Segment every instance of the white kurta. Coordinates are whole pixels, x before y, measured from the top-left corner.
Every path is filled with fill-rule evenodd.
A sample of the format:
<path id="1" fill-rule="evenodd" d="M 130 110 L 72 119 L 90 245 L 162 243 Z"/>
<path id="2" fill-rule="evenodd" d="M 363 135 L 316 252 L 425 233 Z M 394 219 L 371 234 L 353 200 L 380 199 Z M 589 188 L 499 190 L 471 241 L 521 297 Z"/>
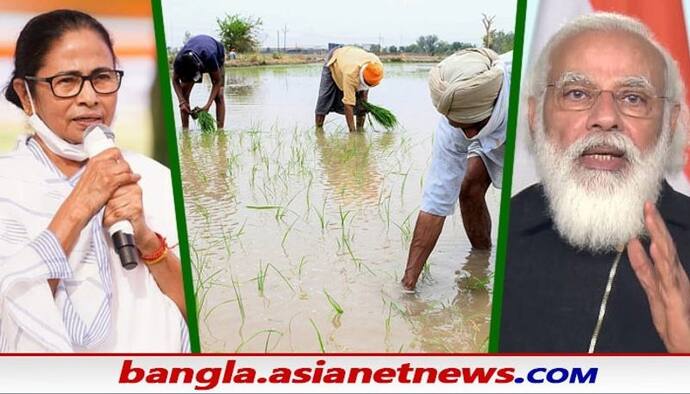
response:
<path id="1" fill-rule="evenodd" d="M 70 256 L 65 256 L 59 242 L 47 228 L 53 216 L 79 179 L 81 171 L 70 179 L 61 174 L 46 157 L 35 141 L 22 137 L 14 151 L 0 157 L 0 271 L 0 352 L 182 352 L 190 350 L 186 323 L 175 303 L 161 292 L 144 263 L 129 271 L 123 269 L 106 231 L 101 228 L 102 211 L 86 226 Z M 147 225 L 166 238 L 169 245 L 178 244 L 172 189 L 169 170 L 157 162 L 139 154 L 122 152 L 134 172 L 143 176 L 139 183 L 143 191 L 143 204 Z M 47 283 L 47 278 L 61 278 L 54 298 Z"/>

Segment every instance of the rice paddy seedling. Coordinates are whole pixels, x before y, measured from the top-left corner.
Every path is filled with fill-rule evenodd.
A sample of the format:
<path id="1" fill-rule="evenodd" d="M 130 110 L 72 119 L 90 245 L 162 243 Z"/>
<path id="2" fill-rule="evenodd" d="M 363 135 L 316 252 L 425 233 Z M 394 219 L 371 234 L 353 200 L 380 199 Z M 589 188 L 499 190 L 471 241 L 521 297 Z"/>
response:
<path id="1" fill-rule="evenodd" d="M 480 290 L 485 291 L 490 291 L 493 280 L 493 272 L 491 272 L 486 275 L 479 277 L 474 276 L 470 276 L 467 280 L 463 282 L 462 288 L 472 291 Z"/>
<path id="2" fill-rule="evenodd" d="M 431 277 L 430 266 L 431 268 L 431 263 L 428 259 L 424 264 L 422 271 L 421 278 L 424 279 L 430 279 Z"/>
<path id="3" fill-rule="evenodd" d="M 223 244 L 225 248 L 227 256 L 231 256 L 232 254 L 231 241 L 239 239 L 244 233 L 246 222 L 246 218 L 242 225 L 235 231 L 231 228 L 226 232 L 223 223 L 220 223 Z"/>
<path id="4" fill-rule="evenodd" d="M 312 207 L 319 218 L 322 234 L 328 224 L 325 214 L 326 200 L 325 196 L 322 204 L 321 209 L 322 210 L 317 210 L 316 206 L 312 206 Z"/>
<path id="5" fill-rule="evenodd" d="M 348 239 L 349 232 L 347 229 L 347 219 L 352 211 L 343 211 L 343 209 L 342 205 L 339 205 L 339 215 L 340 221 L 341 235 L 341 239 L 346 240 L 347 237 Z"/>
<path id="6" fill-rule="evenodd" d="M 393 113 L 389 110 L 380 106 L 371 103 L 365 100 L 362 104 L 369 114 L 376 122 L 382 126 L 387 130 L 391 130 L 395 128 L 398 124 L 398 120 Z"/>
<path id="7" fill-rule="evenodd" d="M 479 346 L 479 352 L 485 352 L 485 353 L 489 351 L 489 336 L 486 336 Z"/>
<path id="8" fill-rule="evenodd" d="M 388 232 L 390 228 L 391 218 L 391 210 L 390 206 L 391 202 L 391 194 L 390 192 L 386 198 L 386 201 L 384 207 L 385 216 L 386 230 L 388 234 Z"/>
<path id="9" fill-rule="evenodd" d="M 241 321 L 239 332 L 240 337 L 242 337 L 242 330 L 246 319 L 246 315 L 243 301 L 240 289 L 239 288 L 239 283 L 235 280 L 233 276 L 231 276 L 231 282 L 233 290 L 235 295 L 235 299 L 238 305 L 238 309 L 240 313 Z"/>
<path id="10" fill-rule="evenodd" d="M 338 315 L 342 314 L 344 311 L 340 304 L 324 289 L 323 291 L 330 305 L 333 309 Z"/>
<path id="11" fill-rule="evenodd" d="M 264 267 L 261 261 L 259 263 L 259 268 L 256 279 L 257 281 L 257 288 L 260 296 L 262 297 L 264 296 L 265 282 L 266 277 L 268 268 L 268 265 Z"/>
<path id="12" fill-rule="evenodd" d="M 298 216 L 292 223 L 285 231 L 281 241 L 281 246 L 285 252 L 285 243 L 289 234 L 297 222 L 299 218 Z"/>
<path id="13" fill-rule="evenodd" d="M 406 171 L 403 175 L 403 178 L 400 190 L 400 199 L 403 200 L 404 193 L 405 187 L 409 174 L 409 173 L 411 170 L 411 165 L 410 167 L 407 172 Z"/>
<path id="14" fill-rule="evenodd" d="M 298 279 L 301 279 L 302 271 L 304 266 L 306 262 L 306 256 L 302 256 L 298 264 Z"/>
<path id="15" fill-rule="evenodd" d="M 401 224 L 394 223 L 399 229 L 401 233 L 401 240 L 404 248 L 408 245 L 411 239 L 412 233 L 412 227 L 410 219 L 415 212 L 417 212 L 417 208 L 410 212 Z"/>
<path id="16" fill-rule="evenodd" d="M 201 204 L 196 201 L 193 201 L 196 211 L 203 217 L 205 221 L 207 226 L 210 225 L 210 214 L 208 210 L 205 206 Z"/>
<path id="17" fill-rule="evenodd" d="M 207 311 L 204 315 L 204 319 L 205 323 L 210 317 L 212 313 L 220 307 L 224 305 L 229 304 L 235 302 L 235 300 L 234 299 L 230 299 L 215 305 Z M 198 309 L 201 310 L 201 308 Z"/>
<path id="18" fill-rule="evenodd" d="M 307 185 L 305 194 L 306 202 L 305 206 L 308 208 L 305 211 L 305 218 L 308 218 L 310 213 L 310 209 L 309 208 L 311 205 L 310 199 L 311 189 L 313 182 L 313 174 L 309 173 L 309 180 Z"/>
<path id="19" fill-rule="evenodd" d="M 197 117 L 197 122 L 200 128 L 204 132 L 212 132 L 216 131 L 216 122 L 214 118 L 206 111 L 201 110 L 197 112 L 198 119 Z"/>
<path id="20" fill-rule="evenodd" d="M 323 340 L 319 330 L 313 319 L 310 318 L 309 320 L 315 331 L 319 345 L 320 349 L 322 353 L 326 353 L 326 352 Z"/>
<path id="21" fill-rule="evenodd" d="M 387 316 L 385 320 L 385 324 L 386 336 L 389 336 L 391 331 L 391 327 L 392 309 L 392 303 L 391 301 L 388 305 L 388 311 Z"/>
<path id="22" fill-rule="evenodd" d="M 266 330 L 261 330 L 251 335 L 250 337 L 243 341 L 235 348 L 234 352 L 239 353 L 245 345 L 246 345 L 254 339 L 258 337 L 262 334 L 266 334 L 266 339 L 264 345 L 264 353 L 271 351 L 277 347 L 281 338 L 283 337 L 283 333 L 277 330 L 273 329 L 264 329 Z M 273 345 L 269 350 L 270 338 L 275 334 L 279 336 L 277 341 Z"/>
<path id="23" fill-rule="evenodd" d="M 251 152 L 255 154 L 262 151 L 262 145 L 260 136 L 258 132 L 254 132 L 250 134 L 251 136 L 251 144 L 250 148 Z"/>
<path id="24" fill-rule="evenodd" d="M 373 117 L 376 122 L 382 126 L 387 130 L 392 130 L 397 126 L 398 122 L 396 116 L 389 110 L 380 106 L 375 105 L 367 101 L 363 101 L 363 105 L 367 112 Z"/>
<path id="25" fill-rule="evenodd" d="M 293 286 L 290 282 L 277 267 L 270 263 L 268 263 L 268 267 L 269 265 L 283 280 L 293 293 L 297 293 L 296 292 Z"/>

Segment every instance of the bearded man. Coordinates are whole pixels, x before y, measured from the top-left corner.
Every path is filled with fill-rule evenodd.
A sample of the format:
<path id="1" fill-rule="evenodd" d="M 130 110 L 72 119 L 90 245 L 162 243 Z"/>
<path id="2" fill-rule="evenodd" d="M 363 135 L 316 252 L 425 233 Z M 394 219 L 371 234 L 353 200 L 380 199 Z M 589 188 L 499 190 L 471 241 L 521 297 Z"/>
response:
<path id="1" fill-rule="evenodd" d="M 528 115 L 532 153 L 542 182 L 519 193 L 512 199 L 499 347 L 502 352 L 690 352 L 690 283 L 686 274 L 690 265 L 690 198 L 674 191 L 664 178 L 682 165 L 685 132 L 684 88 L 675 62 L 644 25 L 633 19 L 616 14 L 598 13 L 574 19 L 551 38 L 535 64 L 528 87 Z"/>

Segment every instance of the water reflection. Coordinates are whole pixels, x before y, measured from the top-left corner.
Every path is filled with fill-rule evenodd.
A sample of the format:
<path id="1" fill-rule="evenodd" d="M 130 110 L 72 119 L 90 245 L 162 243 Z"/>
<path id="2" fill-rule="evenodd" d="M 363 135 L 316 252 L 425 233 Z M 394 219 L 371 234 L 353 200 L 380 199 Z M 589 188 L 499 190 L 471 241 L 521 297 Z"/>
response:
<path id="1" fill-rule="evenodd" d="M 364 133 L 347 133 L 339 132 L 327 134 L 323 131 L 316 131 L 316 140 L 321 166 L 326 176 L 327 188 L 343 203 L 348 204 L 356 202 L 371 202 L 377 199 L 381 185 L 381 176 L 376 167 L 376 162 L 369 156 L 373 146 Z"/>
<path id="2" fill-rule="evenodd" d="M 490 265 L 491 252 L 485 251 L 471 250 L 464 260 L 458 262 L 455 280 L 457 284 L 455 297 L 449 303 L 437 302 L 430 302 L 417 295 L 405 295 L 402 300 L 405 306 L 407 315 L 418 339 L 421 348 L 426 352 L 439 352 L 462 351 L 467 352 L 481 350 L 488 351 L 488 335 L 491 307 L 491 290 L 493 283 L 493 274 Z"/>
<path id="3" fill-rule="evenodd" d="M 491 253 L 471 253 L 459 216 L 449 218 L 415 297 L 402 296 L 397 283 L 405 261 L 431 150 L 431 131 L 439 117 L 428 101 L 426 81 L 427 65 L 386 65 L 386 82 L 371 93 L 372 101 L 393 110 L 404 127 L 391 132 L 375 133 L 369 124 L 365 133 L 347 133 L 343 116 L 333 116 L 323 131 L 315 132 L 312 119 L 321 65 L 227 69 L 226 91 L 229 130 L 206 134 L 195 131 L 180 133 L 179 142 L 188 226 L 191 236 L 203 350 L 208 351 L 320 351 L 322 344 L 327 351 L 479 351 L 486 347 L 492 274 Z M 498 192 L 492 189 L 487 196 L 492 218 L 497 221 Z M 211 86 L 203 83 L 191 93 L 204 100 Z"/>

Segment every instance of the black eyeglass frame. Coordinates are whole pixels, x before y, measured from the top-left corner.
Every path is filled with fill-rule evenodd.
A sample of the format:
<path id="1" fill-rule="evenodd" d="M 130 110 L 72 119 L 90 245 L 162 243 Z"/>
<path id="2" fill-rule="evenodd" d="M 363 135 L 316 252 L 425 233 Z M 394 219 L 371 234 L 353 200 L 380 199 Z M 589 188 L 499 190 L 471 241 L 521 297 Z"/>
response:
<path id="1" fill-rule="evenodd" d="M 49 77 L 24 76 L 24 79 L 31 81 L 42 82 L 48 83 L 51 89 L 53 95 L 59 98 L 72 98 L 78 96 L 83 89 L 84 83 L 88 80 L 95 92 L 99 94 L 111 94 L 116 92 L 120 89 L 122 80 L 124 74 L 123 70 L 98 69 L 87 75 L 72 74 L 66 73 L 59 74 Z M 52 81 L 56 78 L 66 76 L 73 76 L 82 78 L 79 88 L 75 94 L 65 96 L 56 94 Z M 114 72 L 117 76 L 117 86 L 114 90 L 107 92 L 100 92 L 95 86 L 92 79 L 97 75 L 106 71 L 109 72 Z"/>

